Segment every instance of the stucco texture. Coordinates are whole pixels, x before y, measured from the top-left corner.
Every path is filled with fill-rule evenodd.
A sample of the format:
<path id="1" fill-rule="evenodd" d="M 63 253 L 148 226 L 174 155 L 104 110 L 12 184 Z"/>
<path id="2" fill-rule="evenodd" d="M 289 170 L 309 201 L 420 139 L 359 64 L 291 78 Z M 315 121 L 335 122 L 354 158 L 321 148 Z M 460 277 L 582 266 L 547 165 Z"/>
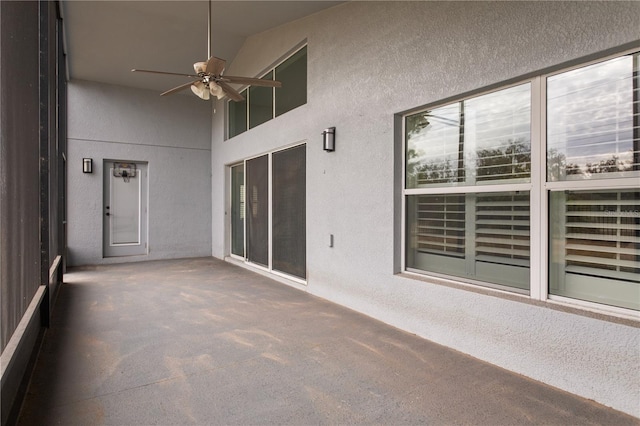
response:
<path id="1" fill-rule="evenodd" d="M 75 265 L 110 263 L 184 257 L 206 256 L 211 254 L 211 223 L 210 104 L 185 96 L 161 98 L 155 92 L 73 80 L 69 85 L 68 188 L 68 264 Z M 103 258 L 102 240 L 103 196 L 103 163 L 104 159 L 148 162 L 148 235 L 149 251 L 148 255 Z M 83 157 L 93 158 L 93 174 L 83 174 L 81 166 Z"/>
<path id="2" fill-rule="evenodd" d="M 228 70 L 232 75 L 257 75 L 305 39 L 308 44 L 308 99 L 307 104 L 231 139 L 224 140 L 225 111 L 219 106 L 213 117 L 212 170 L 212 254 L 220 259 L 228 255 L 228 229 L 225 212 L 228 207 L 227 165 L 299 142 L 307 141 L 307 291 L 379 319 L 400 328 L 535 379 L 640 417 L 640 378 L 636 371 L 640 361 L 640 338 L 639 327 L 550 308 L 544 303 L 533 304 L 522 298 L 481 293 L 397 275 L 399 254 L 398 161 L 400 139 L 395 136 L 394 114 L 595 55 L 603 55 L 623 46 L 640 45 L 640 2 L 350 2 L 249 38 Z M 336 126 L 336 152 L 322 152 L 320 132 L 328 126 Z M 335 235 L 334 247 L 329 247 L 329 234 Z"/>

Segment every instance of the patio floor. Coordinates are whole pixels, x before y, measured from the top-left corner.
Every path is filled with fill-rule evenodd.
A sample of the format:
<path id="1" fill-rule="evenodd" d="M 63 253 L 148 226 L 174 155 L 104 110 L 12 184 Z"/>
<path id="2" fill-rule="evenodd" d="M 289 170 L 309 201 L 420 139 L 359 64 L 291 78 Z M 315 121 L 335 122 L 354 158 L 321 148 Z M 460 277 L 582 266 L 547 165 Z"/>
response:
<path id="1" fill-rule="evenodd" d="M 58 296 L 51 327 L 46 333 L 18 425 L 64 424 L 163 425 L 206 424 L 254 425 L 259 424 L 448 424 L 499 425 L 532 424 L 638 424 L 638 419 L 518 375 L 441 346 L 231 264 L 211 258 L 199 258 L 76 268 L 69 270 Z"/>

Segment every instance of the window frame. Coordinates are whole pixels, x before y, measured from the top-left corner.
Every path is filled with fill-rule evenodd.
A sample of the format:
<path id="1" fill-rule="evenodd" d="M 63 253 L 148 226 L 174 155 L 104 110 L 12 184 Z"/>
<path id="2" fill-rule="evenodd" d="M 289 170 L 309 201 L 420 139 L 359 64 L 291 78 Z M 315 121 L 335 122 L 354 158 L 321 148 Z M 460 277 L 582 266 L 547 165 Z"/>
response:
<path id="1" fill-rule="evenodd" d="M 307 83 L 307 99 L 305 103 L 283 113 L 276 115 L 276 109 L 277 87 L 271 87 L 271 118 L 252 127 L 250 126 L 251 120 L 250 116 L 251 104 L 251 100 L 250 89 L 254 86 L 250 85 L 241 86 L 238 92 L 245 92 L 245 111 L 246 119 L 245 128 L 242 132 L 231 135 L 230 112 L 230 102 L 235 102 L 229 98 L 225 103 L 225 140 L 231 139 L 283 115 L 292 110 L 307 104 L 308 100 L 308 45 L 306 41 L 298 45 L 280 59 L 257 76 L 256 78 L 262 79 L 270 73 L 272 73 L 272 80 L 277 80 L 276 73 L 276 69 L 281 65 L 304 49 L 307 49 L 307 76 L 305 76 Z"/>
<path id="2" fill-rule="evenodd" d="M 494 292 L 501 293 L 556 305 L 568 306 L 595 312 L 609 314 L 627 318 L 640 319 L 640 311 L 631 309 L 557 295 L 550 294 L 549 285 L 550 252 L 549 201 L 551 192 L 573 190 L 612 190 L 639 189 L 637 174 L 627 177 L 613 177 L 602 179 L 552 181 L 547 178 L 547 79 L 553 76 L 634 53 L 640 53 L 640 47 L 634 47 L 611 54 L 549 70 L 532 73 L 528 77 L 490 86 L 479 90 L 455 96 L 406 111 L 398 115 L 400 120 L 398 135 L 401 139 L 401 159 L 397 164 L 401 164 L 400 218 L 399 259 L 400 273 L 423 277 L 433 277 L 448 282 L 474 289 L 482 288 Z M 531 177 L 530 183 L 510 183 L 473 186 L 473 193 L 492 192 L 505 192 L 521 190 L 530 191 L 530 288 L 528 292 L 520 292 L 510 287 L 449 275 L 414 269 L 407 267 L 408 197 L 416 195 L 455 194 L 468 193 L 471 187 L 459 185 L 422 188 L 407 188 L 407 167 L 406 154 L 407 150 L 406 121 L 407 117 L 420 112 L 448 105 L 523 84 L 528 82 L 531 84 Z"/>

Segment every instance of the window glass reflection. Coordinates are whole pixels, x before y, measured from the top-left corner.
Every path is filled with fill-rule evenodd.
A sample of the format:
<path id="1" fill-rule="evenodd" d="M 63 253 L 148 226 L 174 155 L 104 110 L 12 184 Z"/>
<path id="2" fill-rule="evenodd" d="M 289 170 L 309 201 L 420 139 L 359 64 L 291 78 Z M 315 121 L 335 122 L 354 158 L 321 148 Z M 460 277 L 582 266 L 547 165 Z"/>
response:
<path id="1" fill-rule="evenodd" d="M 638 103 L 638 53 L 614 59 L 549 77 L 547 81 L 547 175 L 549 181 L 603 178 L 610 177 L 624 177 L 640 170 L 640 155 L 638 127 L 639 108 Z"/>
<path id="2" fill-rule="evenodd" d="M 530 136 L 531 130 L 531 84 L 527 83 L 415 114 L 406 118 L 406 188 L 415 188 L 432 186 L 471 185 L 502 182 L 506 180 L 528 182 L 531 174 Z"/>

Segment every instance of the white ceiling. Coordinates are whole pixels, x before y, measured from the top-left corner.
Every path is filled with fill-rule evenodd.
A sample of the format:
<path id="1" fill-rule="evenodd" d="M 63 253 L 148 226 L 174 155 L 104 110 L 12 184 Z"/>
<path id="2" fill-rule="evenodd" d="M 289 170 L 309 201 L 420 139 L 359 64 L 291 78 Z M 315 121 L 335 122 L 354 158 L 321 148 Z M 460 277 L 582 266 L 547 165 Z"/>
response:
<path id="1" fill-rule="evenodd" d="M 62 9 L 67 57 L 70 78 L 162 91 L 185 82 L 184 78 L 131 72 L 131 68 L 138 68 L 183 73 L 193 73 L 193 62 L 207 60 L 207 23 L 208 1 L 93 1 L 63 0 Z M 231 62 L 247 37 L 339 4 L 339 1 L 212 1 L 212 54 Z"/>

